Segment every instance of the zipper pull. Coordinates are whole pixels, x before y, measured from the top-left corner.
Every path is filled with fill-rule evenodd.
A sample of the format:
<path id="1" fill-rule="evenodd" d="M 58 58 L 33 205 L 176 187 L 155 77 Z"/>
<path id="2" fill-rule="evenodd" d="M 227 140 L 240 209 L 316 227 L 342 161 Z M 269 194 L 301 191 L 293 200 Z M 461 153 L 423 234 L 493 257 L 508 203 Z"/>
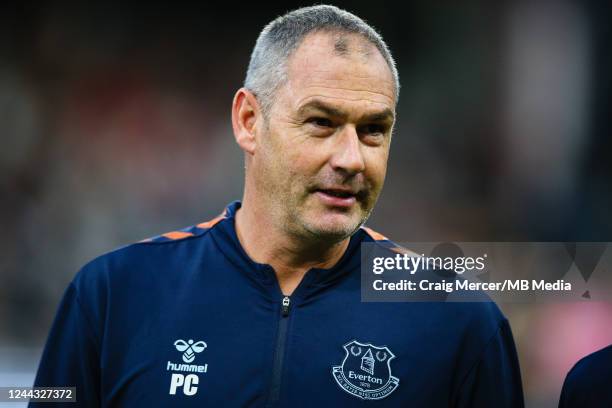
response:
<path id="1" fill-rule="evenodd" d="M 282 300 L 282 315 L 283 317 L 287 317 L 289 313 L 290 305 L 290 298 L 287 296 L 285 296 Z"/>

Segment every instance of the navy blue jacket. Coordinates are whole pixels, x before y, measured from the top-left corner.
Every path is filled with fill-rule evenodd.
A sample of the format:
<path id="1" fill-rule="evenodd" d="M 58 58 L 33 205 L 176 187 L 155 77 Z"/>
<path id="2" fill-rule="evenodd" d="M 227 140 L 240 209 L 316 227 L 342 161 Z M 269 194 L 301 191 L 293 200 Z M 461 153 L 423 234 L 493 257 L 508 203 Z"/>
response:
<path id="1" fill-rule="evenodd" d="M 577 407 L 584 408 L 607 407 L 612 407 L 612 345 L 609 346 L 583 358 L 575 364 L 568 374 L 563 385 L 559 406 L 561 408 L 572 408 Z"/>
<path id="2" fill-rule="evenodd" d="M 82 406 L 187 406 L 210 407 L 231 406 L 328 407 L 523 407 L 523 396 L 516 352 L 509 324 L 493 302 L 459 303 L 361 303 L 360 280 L 360 243 L 386 240 L 381 235 L 363 227 L 352 236 L 344 257 L 331 269 L 310 269 L 290 298 L 282 295 L 272 267 L 252 261 L 241 247 L 234 228 L 234 216 L 241 203 L 235 201 L 217 219 L 116 250 L 92 261 L 80 271 L 65 292 L 46 345 L 35 382 L 36 386 L 77 386 L 77 402 Z"/>

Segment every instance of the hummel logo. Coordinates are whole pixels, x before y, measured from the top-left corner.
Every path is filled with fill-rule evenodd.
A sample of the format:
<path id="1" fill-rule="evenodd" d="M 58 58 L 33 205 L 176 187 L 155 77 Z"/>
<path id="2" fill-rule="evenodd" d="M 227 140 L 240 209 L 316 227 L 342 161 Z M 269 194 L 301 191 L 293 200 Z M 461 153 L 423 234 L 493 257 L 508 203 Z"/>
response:
<path id="1" fill-rule="evenodd" d="M 190 339 L 186 342 L 180 339 L 174 342 L 174 345 L 179 352 L 183 352 L 182 357 L 183 361 L 187 363 L 191 363 L 195 358 L 195 353 L 199 353 L 203 351 L 207 348 L 207 344 L 203 341 L 199 341 L 194 343 L 194 340 Z"/>
<path id="2" fill-rule="evenodd" d="M 174 373 L 171 374 L 169 395 L 175 395 L 178 389 L 182 388 L 184 395 L 191 396 L 197 394 L 199 379 L 198 374 L 190 374 L 188 373 L 207 373 L 208 364 L 201 365 L 191 364 L 180 364 L 169 361 L 168 360 L 166 370 L 170 371 L 186 372 L 188 374 Z M 185 363 L 191 363 L 195 358 L 196 353 L 200 353 L 207 348 L 207 344 L 203 341 L 194 342 L 193 338 L 186 341 L 178 338 L 173 344 L 177 351 L 182 352 L 182 358 Z"/>

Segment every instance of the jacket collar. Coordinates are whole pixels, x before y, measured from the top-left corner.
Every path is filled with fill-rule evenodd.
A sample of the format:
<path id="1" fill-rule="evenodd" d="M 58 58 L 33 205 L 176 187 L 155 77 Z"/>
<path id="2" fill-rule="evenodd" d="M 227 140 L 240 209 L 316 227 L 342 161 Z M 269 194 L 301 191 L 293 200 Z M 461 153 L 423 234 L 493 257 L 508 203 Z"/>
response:
<path id="1" fill-rule="evenodd" d="M 240 243 L 235 230 L 235 214 L 241 206 L 241 201 L 235 201 L 226 206 L 225 218 L 212 229 L 211 233 L 218 248 L 233 265 L 246 274 L 249 279 L 276 300 L 281 299 L 282 295 L 274 270 L 270 265 L 255 262 L 249 257 Z M 325 288 L 332 285 L 352 273 L 359 274 L 358 270 L 360 265 L 360 244 L 368 239 L 367 233 L 360 228 L 356 233 L 351 236 L 348 246 L 341 258 L 333 267 L 328 269 L 318 268 L 311 268 L 305 275 L 302 281 L 290 297 L 305 299 Z"/>

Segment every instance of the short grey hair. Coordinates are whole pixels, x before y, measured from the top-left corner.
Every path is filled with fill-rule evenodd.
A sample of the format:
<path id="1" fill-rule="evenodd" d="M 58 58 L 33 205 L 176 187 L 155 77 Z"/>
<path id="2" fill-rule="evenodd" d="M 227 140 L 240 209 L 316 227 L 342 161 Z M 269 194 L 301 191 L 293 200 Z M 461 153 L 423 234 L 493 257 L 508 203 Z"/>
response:
<path id="1" fill-rule="evenodd" d="M 385 42 L 377 31 L 360 18 L 346 11 L 330 5 L 316 5 L 295 10 L 277 18 L 268 24 L 259 35 L 252 53 L 245 80 L 244 86 L 256 96 L 266 117 L 272 107 L 274 95 L 279 88 L 287 82 L 287 62 L 292 54 L 298 47 L 307 34 L 318 32 L 357 34 L 376 47 L 385 60 L 393 75 L 395 96 L 396 103 L 399 96 L 399 79 L 394 60 Z M 347 52 L 346 43 L 341 39 L 336 43 L 335 51 L 341 55 Z"/>

